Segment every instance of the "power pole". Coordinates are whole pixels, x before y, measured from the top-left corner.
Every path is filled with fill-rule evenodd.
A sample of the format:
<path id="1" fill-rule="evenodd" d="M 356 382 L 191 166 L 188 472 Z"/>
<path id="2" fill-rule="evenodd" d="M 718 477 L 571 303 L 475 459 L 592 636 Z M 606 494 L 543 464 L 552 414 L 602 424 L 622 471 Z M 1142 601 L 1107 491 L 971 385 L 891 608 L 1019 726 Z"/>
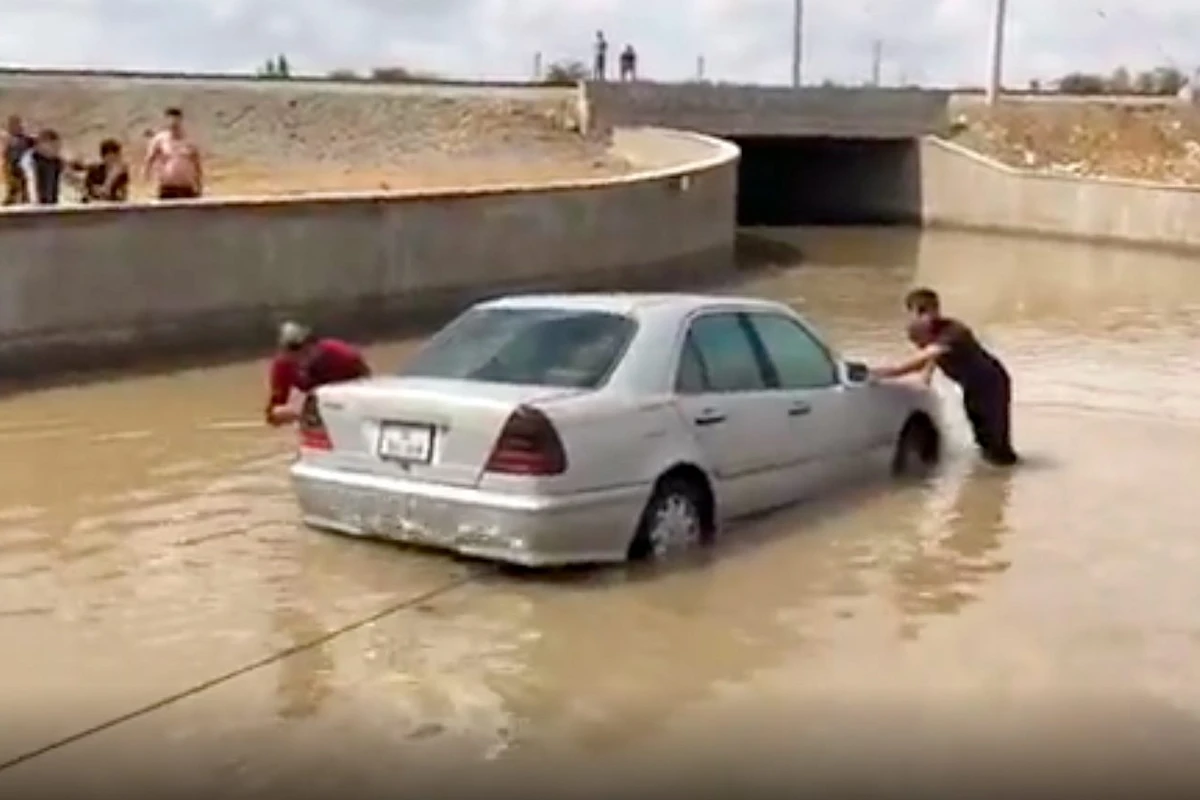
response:
<path id="1" fill-rule="evenodd" d="M 697 82 L 703 82 L 705 75 L 705 57 L 701 55 L 697 57 L 696 66 L 696 78 Z"/>
<path id="2" fill-rule="evenodd" d="M 1002 90 L 1003 68 L 1003 57 L 1007 11 L 1007 0 L 995 0 L 992 35 L 989 78 L 986 90 L 986 100 L 989 105 L 995 104 L 998 100 Z"/>
<path id="3" fill-rule="evenodd" d="M 535 52 L 533 60 L 533 79 L 536 81 L 542 79 L 542 52 Z"/>
<path id="4" fill-rule="evenodd" d="M 803 0 L 794 0 L 792 55 L 792 87 L 797 88 L 801 87 L 802 72 L 803 38 L 803 17 L 804 5 Z"/>
<path id="5" fill-rule="evenodd" d="M 871 81 L 872 86 L 879 87 L 881 82 L 881 74 L 883 47 L 883 41 L 878 39 L 873 41 L 872 50 L 872 58 Z"/>

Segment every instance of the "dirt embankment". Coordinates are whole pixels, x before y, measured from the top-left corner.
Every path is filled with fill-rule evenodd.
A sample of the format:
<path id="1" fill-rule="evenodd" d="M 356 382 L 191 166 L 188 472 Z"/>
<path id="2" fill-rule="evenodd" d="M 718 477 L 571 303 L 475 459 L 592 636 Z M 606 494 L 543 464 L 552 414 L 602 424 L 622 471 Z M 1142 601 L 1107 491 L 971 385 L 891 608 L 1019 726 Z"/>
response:
<path id="1" fill-rule="evenodd" d="M 213 195 L 299 194 L 304 192 L 474 186 L 595 176 L 625 172 L 629 166 L 577 132 L 573 98 L 569 92 L 515 92 L 409 87 L 329 87 L 280 83 L 223 86 L 208 84 L 0 78 L 0 115 L 20 114 L 32 129 L 51 127 L 61 132 L 69 154 L 92 157 L 100 140 L 111 135 L 123 142 L 134 165 L 141 161 L 149 132 L 161 124 L 162 112 L 168 105 L 183 108 L 191 135 L 200 143 L 206 161 L 206 194 Z M 146 197 L 150 190 L 138 180 L 133 195 Z"/>
<path id="2" fill-rule="evenodd" d="M 1158 104 L 1124 104 L 1077 101 L 1048 101 L 1011 102 L 992 107 L 976 104 L 963 106 L 953 112 L 959 126 L 953 138 L 956 142 L 1015 167 L 1071 175 L 1134 179 L 1179 184 L 1200 184 L 1200 107 L 1183 102 L 1169 101 Z"/>

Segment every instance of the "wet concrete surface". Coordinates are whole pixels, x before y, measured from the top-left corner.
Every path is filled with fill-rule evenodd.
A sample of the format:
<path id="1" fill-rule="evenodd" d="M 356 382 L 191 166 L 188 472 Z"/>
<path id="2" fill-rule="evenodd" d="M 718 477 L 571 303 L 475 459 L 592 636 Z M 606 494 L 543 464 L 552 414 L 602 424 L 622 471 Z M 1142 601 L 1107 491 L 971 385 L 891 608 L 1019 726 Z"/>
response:
<path id="1" fill-rule="evenodd" d="M 735 528 L 714 550 L 668 571 L 602 570 L 541 577 L 308 531 L 298 525 L 286 482 L 291 436 L 257 424 L 265 365 L 252 363 L 29 393 L 0 403 L 0 635 L 9 645 L 0 661 L 0 791 L 52 787 L 85 793 L 185 787 L 207 797 L 384 792 L 416 796 L 450 785 L 490 791 L 526 785 L 604 795 L 632 785 L 810 789 L 1017 789 L 1085 779 L 1114 792 L 1185 776 L 1200 784 L 1200 491 L 1200 270 L 1184 258 L 946 233 L 775 231 L 806 254 L 802 266 L 759 273 L 736 289 L 791 300 L 849 355 L 874 360 L 903 354 L 901 296 L 913 283 L 928 283 L 1008 362 L 1016 380 L 1015 441 L 1029 463 L 1008 473 L 976 463 L 953 388 L 939 383 L 954 433 L 948 462 L 936 477 L 920 485 L 866 485 Z M 378 369 L 397 362 L 411 342 L 372 350 Z"/>

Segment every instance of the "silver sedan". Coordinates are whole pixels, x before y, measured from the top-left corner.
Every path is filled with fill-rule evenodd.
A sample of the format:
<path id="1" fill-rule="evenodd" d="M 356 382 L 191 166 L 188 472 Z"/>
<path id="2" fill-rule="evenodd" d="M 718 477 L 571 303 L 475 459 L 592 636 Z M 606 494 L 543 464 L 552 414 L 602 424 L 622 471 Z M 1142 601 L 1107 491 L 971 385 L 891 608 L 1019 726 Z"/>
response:
<path id="1" fill-rule="evenodd" d="M 869 381 L 863 364 L 841 361 L 810 325 L 786 305 L 760 299 L 676 294 L 569 294 L 516 296 L 476 304 L 440 331 L 397 374 L 319 388 L 300 424 L 300 452 L 290 471 L 303 519 L 311 527 L 357 536 L 382 538 L 533 567 L 662 557 L 708 540 L 729 520 L 786 505 L 818 494 L 837 480 L 873 467 L 899 474 L 925 470 L 937 462 L 942 445 L 936 396 L 920 385 Z"/>

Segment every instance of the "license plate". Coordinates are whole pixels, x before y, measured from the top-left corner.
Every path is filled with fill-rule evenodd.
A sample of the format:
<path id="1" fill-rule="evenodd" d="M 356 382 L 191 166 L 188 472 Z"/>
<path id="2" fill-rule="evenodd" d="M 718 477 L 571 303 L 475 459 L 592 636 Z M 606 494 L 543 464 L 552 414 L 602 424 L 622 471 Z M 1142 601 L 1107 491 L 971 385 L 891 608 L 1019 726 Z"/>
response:
<path id="1" fill-rule="evenodd" d="M 429 463 L 432 457 L 434 440 L 434 428 L 430 425 L 399 423 L 383 423 L 380 429 L 377 450 L 379 457 L 388 460 L 421 463 Z"/>

